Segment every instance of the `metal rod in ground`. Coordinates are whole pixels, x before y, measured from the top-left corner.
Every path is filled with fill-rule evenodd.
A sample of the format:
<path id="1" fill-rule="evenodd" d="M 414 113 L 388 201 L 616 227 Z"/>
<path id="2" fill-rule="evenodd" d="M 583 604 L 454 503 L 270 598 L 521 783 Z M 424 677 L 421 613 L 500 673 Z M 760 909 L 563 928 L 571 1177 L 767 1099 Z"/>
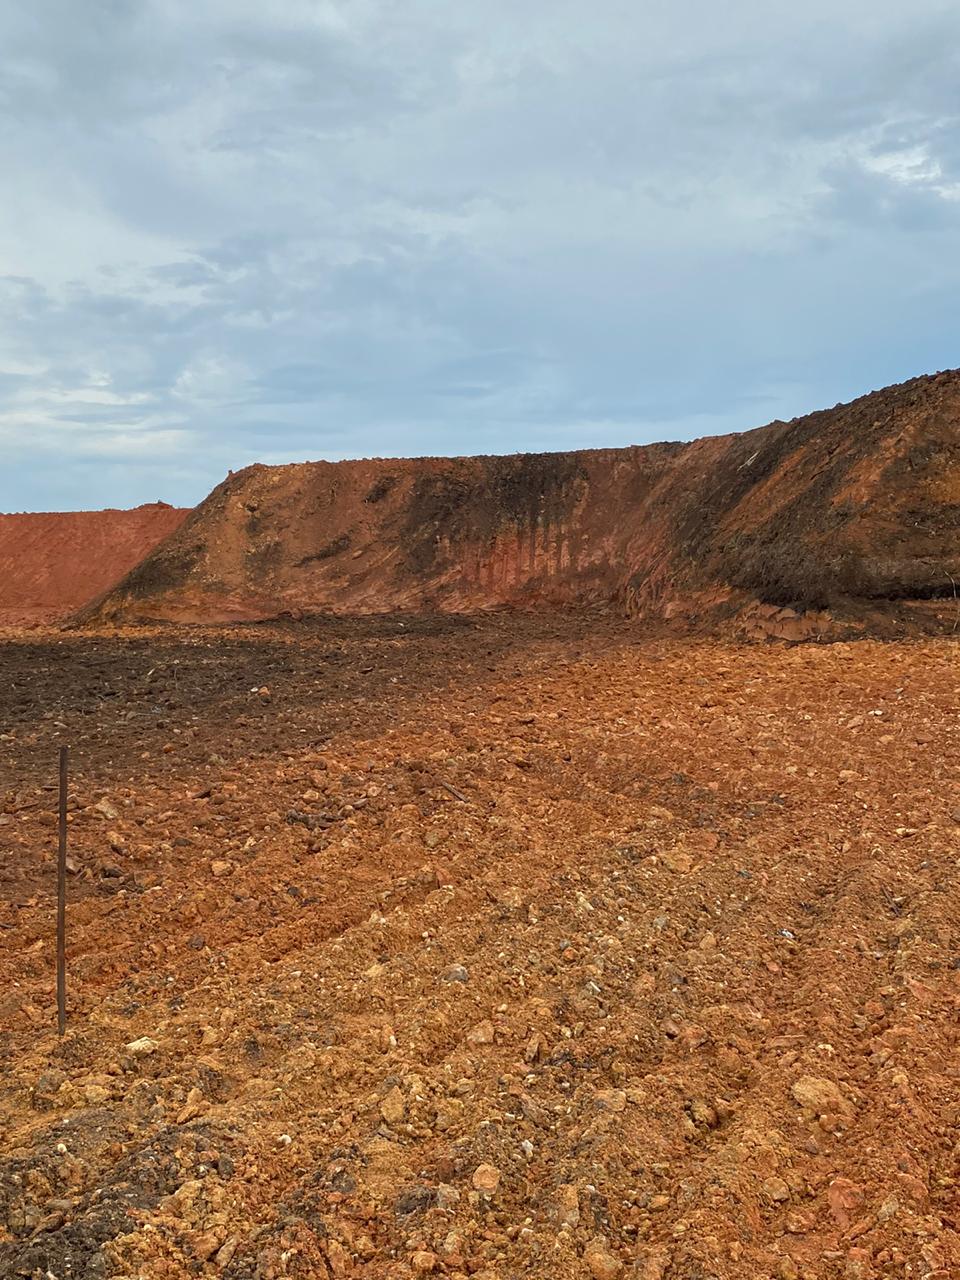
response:
<path id="1" fill-rule="evenodd" d="M 66 953 L 65 949 L 67 850 L 67 780 L 68 746 L 61 746 L 59 758 L 59 827 L 58 872 L 57 933 L 57 994 L 58 1034 L 63 1037 L 66 1026 Z"/>

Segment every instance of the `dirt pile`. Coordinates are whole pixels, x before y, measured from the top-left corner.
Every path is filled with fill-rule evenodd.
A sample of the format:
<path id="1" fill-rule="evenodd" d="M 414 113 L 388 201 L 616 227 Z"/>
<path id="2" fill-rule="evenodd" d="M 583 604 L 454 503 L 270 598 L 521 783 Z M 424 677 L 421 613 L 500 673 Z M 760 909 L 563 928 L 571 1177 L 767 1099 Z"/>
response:
<path id="1" fill-rule="evenodd" d="M 322 611 L 354 613 L 423 609 L 466 611 L 509 605 L 614 603 L 627 613 L 695 611 L 757 599 L 775 611 L 788 605 L 814 611 L 839 601 L 919 600 L 952 596 L 960 576 L 960 373 L 950 372 L 914 380 L 824 412 L 734 435 L 678 444 L 538 455 L 255 466 L 230 476 L 188 517 L 179 530 L 83 616 L 96 621 L 223 621 Z"/>
<path id="2" fill-rule="evenodd" d="M 0 646 L 0 1051 L 0 1275 L 158 1280 L 412 1280 L 425 1275 L 461 1280 L 859 1280 L 960 1275 L 956 856 L 960 822 L 956 643 L 948 639 L 783 648 L 640 640 L 629 621 L 582 616 L 334 620 L 230 631 L 35 636 Z M 70 804 L 69 1035 L 57 1043 L 53 1000 L 55 793 L 47 789 L 61 735 L 74 746 Z"/>
<path id="3" fill-rule="evenodd" d="M 0 514 L 0 625 L 26 625 L 47 622 L 66 616 L 117 582 L 181 524 L 187 512 L 159 502 L 131 509 L 65 513 Z"/>

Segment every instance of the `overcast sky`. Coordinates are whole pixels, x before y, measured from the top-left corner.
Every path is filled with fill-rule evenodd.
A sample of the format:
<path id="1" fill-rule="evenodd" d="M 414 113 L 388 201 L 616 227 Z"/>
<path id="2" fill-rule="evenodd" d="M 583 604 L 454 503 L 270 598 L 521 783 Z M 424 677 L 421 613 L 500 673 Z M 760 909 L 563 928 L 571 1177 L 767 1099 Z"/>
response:
<path id="1" fill-rule="evenodd" d="M 575 448 L 719 433 L 792 416 L 922 372 L 960 365 L 960 5 L 948 0 L 482 0 L 7 0 L 0 8 L 0 510 L 81 508 L 156 500 L 193 504 L 228 471 L 256 461 Z"/>

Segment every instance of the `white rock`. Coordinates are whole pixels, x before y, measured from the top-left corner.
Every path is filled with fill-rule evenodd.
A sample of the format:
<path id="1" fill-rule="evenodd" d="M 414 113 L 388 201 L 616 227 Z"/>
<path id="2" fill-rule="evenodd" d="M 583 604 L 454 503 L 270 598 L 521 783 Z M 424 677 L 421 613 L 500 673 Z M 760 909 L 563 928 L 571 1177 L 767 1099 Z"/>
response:
<path id="1" fill-rule="evenodd" d="M 159 1047 L 158 1043 L 146 1035 L 126 1044 L 126 1051 L 134 1056 L 146 1056 L 155 1052 Z"/>

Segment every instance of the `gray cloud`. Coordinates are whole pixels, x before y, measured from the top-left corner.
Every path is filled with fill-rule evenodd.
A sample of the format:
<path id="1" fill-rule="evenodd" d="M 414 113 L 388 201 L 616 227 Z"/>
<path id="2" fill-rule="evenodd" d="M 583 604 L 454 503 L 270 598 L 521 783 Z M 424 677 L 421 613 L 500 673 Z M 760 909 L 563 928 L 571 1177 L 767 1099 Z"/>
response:
<path id="1" fill-rule="evenodd" d="M 6 179 L 0 222 L 0 509 L 198 500 L 229 468 L 260 460 L 621 444 L 736 429 L 809 410 L 922 371 L 955 364 L 960 196 L 960 10 L 934 0 L 788 4 L 780 0 L 633 4 L 623 0 L 490 0 L 482 7 L 382 0 L 136 0 L 39 0 L 0 11 L 0 159 Z"/>

